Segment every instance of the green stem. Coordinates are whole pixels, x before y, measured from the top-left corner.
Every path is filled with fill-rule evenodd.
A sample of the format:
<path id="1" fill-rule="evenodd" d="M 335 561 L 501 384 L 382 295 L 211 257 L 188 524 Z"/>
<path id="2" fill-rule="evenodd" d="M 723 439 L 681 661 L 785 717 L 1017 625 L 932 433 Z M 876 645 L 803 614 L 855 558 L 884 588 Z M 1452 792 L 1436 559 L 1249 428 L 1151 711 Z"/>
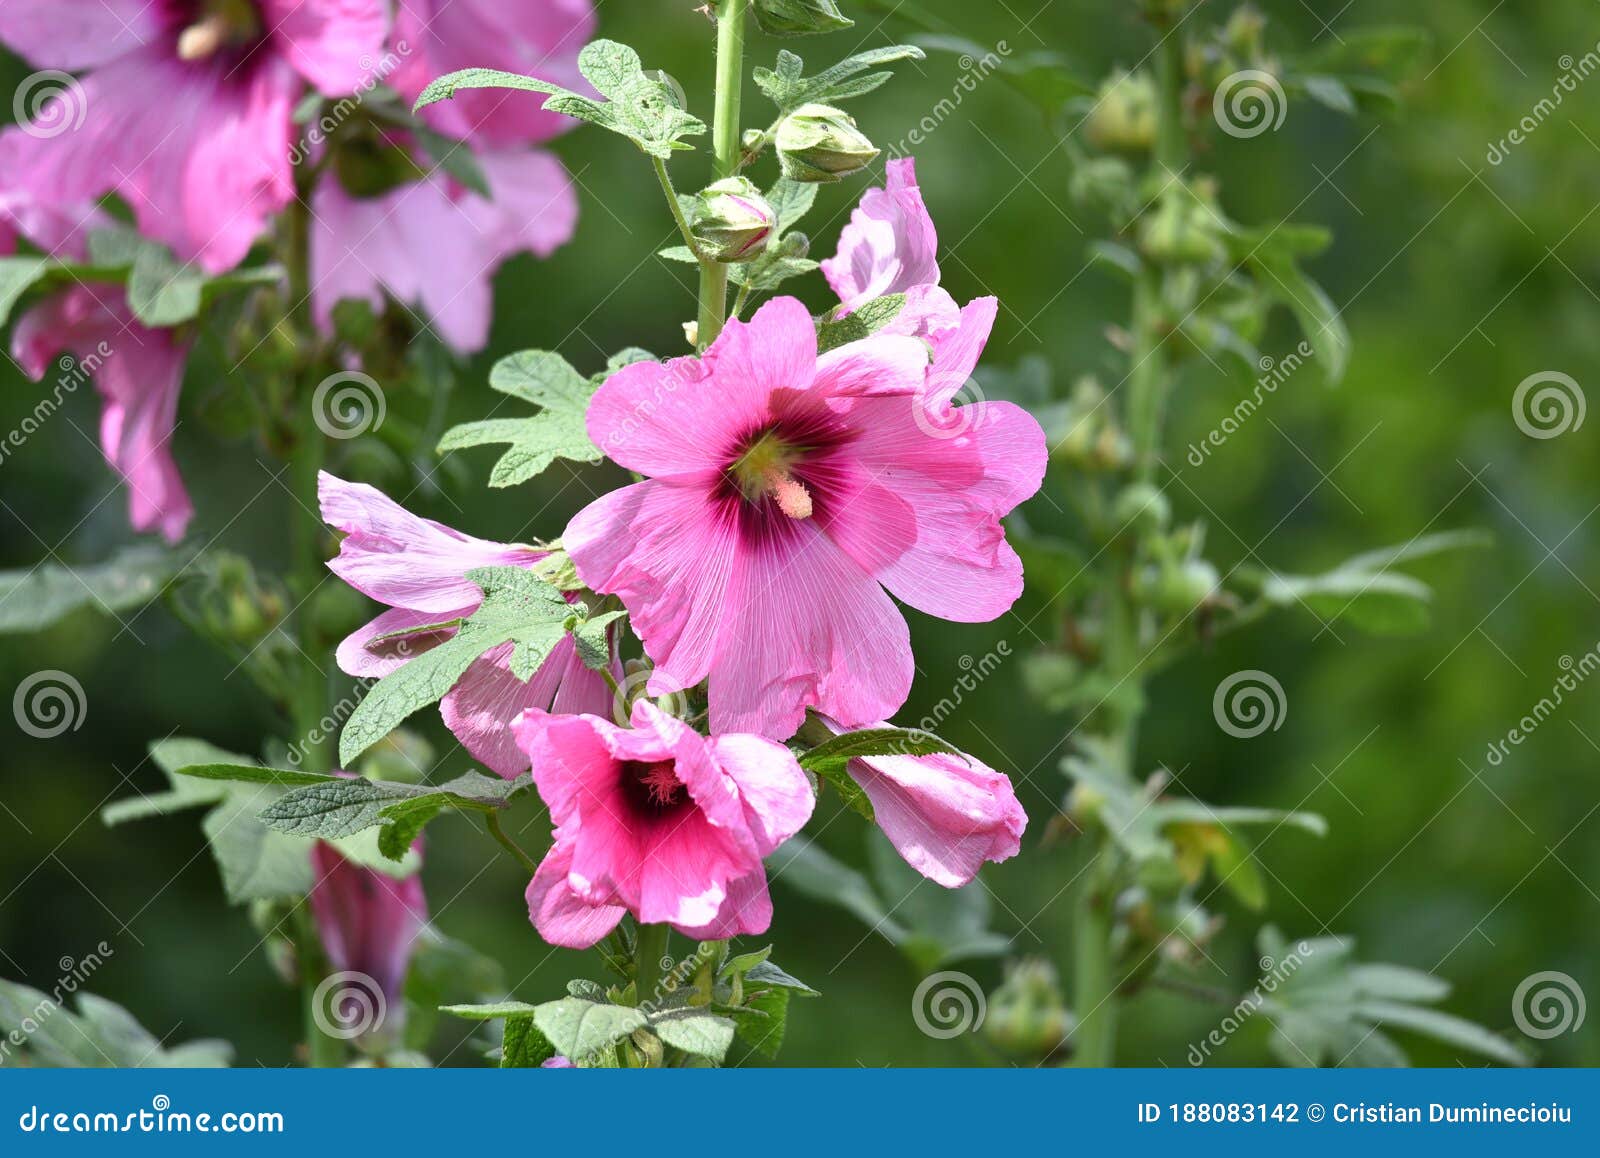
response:
<path id="1" fill-rule="evenodd" d="M 1184 68 L 1183 51 L 1183 34 L 1175 27 L 1162 29 L 1162 39 L 1157 48 L 1158 118 L 1155 157 L 1157 163 L 1173 174 L 1181 173 L 1187 164 L 1187 148 L 1183 112 Z"/>
<path id="2" fill-rule="evenodd" d="M 675 222 L 690 252 L 698 257 L 698 251 L 688 221 L 683 212 L 665 162 L 659 157 L 653 159 L 653 164 L 660 184 L 672 213 Z M 700 259 L 700 264 L 704 266 L 704 259 Z"/>
<path id="3" fill-rule="evenodd" d="M 1106 1067 L 1114 1064 L 1117 1018 L 1111 942 L 1113 931 L 1111 900 L 1104 888 L 1106 874 L 1101 871 L 1106 854 L 1102 852 L 1089 872 L 1089 879 L 1079 894 L 1074 911 L 1074 1010 L 1079 1020 L 1074 1035 L 1075 1048 L 1074 1063 L 1082 1067 Z"/>
<path id="4" fill-rule="evenodd" d="M 737 174 L 741 163 L 741 110 L 744 34 L 748 0 L 716 0 L 717 37 L 714 112 L 712 131 L 715 180 Z M 719 335 L 726 321 L 728 270 L 722 263 L 706 262 L 701 265 L 697 343 L 704 350 Z"/>
<path id="5" fill-rule="evenodd" d="M 323 1031 L 316 989 L 329 972 L 308 904 L 303 902 L 295 911 L 296 949 L 301 984 L 307 1063 L 310 1068 L 338 1068 L 344 1062 L 344 1043 Z"/>
<path id="6" fill-rule="evenodd" d="M 670 927 L 665 924 L 640 924 L 637 929 L 635 952 L 636 995 L 638 1003 L 642 1005 L 653 1000 L 656 996 L 664 975 L 663 961 L 667 959 L 670 940 Z"/>
<path id="7" fill-rule="evenodd" d="M 537 872 L 538 864 L 512 840 L 502 827 L 497 813 L 492 811 L 486 814 L 485 821 L 486 827 L 492 837 L 499 843 L 532 875 Z"/>

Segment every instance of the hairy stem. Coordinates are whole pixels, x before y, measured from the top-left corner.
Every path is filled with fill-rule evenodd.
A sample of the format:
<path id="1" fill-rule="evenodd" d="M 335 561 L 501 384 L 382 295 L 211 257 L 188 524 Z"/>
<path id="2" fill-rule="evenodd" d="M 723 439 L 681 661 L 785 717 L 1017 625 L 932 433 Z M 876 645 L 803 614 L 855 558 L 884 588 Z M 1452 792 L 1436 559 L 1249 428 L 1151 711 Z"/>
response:
<path id="1" fill-rule="evenodd" d="M 491 836 L 499 843 L 532 875 L 537 871 L 538 865 L 528 854 L 517 845 L 503 829 L 497 813 L 491 811 L 486 814 L 485 821 L 486 827 Z"/>
<path id="2" fill-rule="evenodd" d="M 737 174 L 741 163 L 741 110 L 744 34 L 748 0 L 716 0 L 717 37 L 714 112 L 712 135 L 715 180 Z M 727 266 L 717 262 L 701 262 L 697 343 L 701 349 L 708 347 L 720 333 L 726 321 L 728 272 Z"/>
<path id="3" fill-rule="evenodd" d="M 670 940 L 670 927 L 665 924 L 641 924 L 637 928 L 635 951 L 636 993 L 639 1005 L 643 1005 L 655 999 L 664 975 Z"/>

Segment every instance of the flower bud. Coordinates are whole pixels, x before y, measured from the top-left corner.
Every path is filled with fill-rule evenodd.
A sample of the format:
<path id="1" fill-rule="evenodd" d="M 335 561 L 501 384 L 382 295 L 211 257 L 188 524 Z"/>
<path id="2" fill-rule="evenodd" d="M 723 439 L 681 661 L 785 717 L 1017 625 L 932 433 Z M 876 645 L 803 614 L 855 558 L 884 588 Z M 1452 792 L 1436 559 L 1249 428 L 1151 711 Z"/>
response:
<path id="1" fill-rule="evenodd" d="M 1215 213 L 1198 201 L 1185 196 L 1168 197 L 1141 225 L 1139 236 L 1140 251 L 1151 260 L 1161 264 L 1205 264 L 1224 260 L 1228 253 L 1221 236 L 1222 228 Z"/>
<path id="2" fill-rule="evenodd" d="M 775 134 L 782 174 L 792 180 L 809 183 L 833 182 L 863 170 L 880 152 L 857 127 L 854 119 L 839 109 L 825 105 L 812 103 L 803 105 L 783 120 Z"/>
<path id="3" fill-rule="evenodd" d="M 741 177 L 731 177 L 715 182 L 699 193 L 688 224 L 698 250 L 705 257 L 718 262 L 735 263 L 753 260 L 763 252 L 776 222 L 776 213 L 750 181 Z"/>
<path id="4" fill-rule="evenodd" d="M 1008 969 L 1005 981 L 990 997 L 982 1031 L 994 1045 L 1010 1054 L 1032 1057 L 1046 1057 L 1061 1047 L 1074 1029 L 1074 1019 L 1062 1000 L 1054 968 L 1045 960 L 1029 958 L 1016 963 Z"/>
<path id="5" fill-rule="evenodd" d="M 764 32 L 772 35 L 789 36 L 824 33 L 852 27 L 855 22 L 841 15 L 835 0 L 755 0 L 754 11 L 757 22 Z"/>
<path id="6" fill-rule="evenodd" d="M 1165 528 L 1170 519 L 1170 503 L 1162 491 L 1151 483 L 1138 482 L 1129 485 L 1118 495 L 1113 508 L 1112 520 L 1117 530 L 1126 529 L 1134 534 L 1159 532 Z"/>
<path id="7" fill-rule="evenodd" d="M 1102 83 L 1085 125 L 1086 136 L 1095 147 L 1104 151 L 1133 152 L 1149 149 L 1155 141 L 1157 116 L 1157 95 L 1154 83 L 1148 73 L 1115 72 Z"/>

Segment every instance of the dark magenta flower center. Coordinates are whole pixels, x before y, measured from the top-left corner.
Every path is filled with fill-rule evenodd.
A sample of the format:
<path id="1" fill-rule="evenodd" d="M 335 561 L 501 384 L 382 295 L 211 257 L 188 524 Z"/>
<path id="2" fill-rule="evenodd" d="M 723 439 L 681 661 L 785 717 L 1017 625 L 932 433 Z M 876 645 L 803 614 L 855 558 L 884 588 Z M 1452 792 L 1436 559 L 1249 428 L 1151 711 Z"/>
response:
<path id="1" fill-rule="evenodd" d="M 267 30 L 255 0 L 166 0 L 166 23 L 172 32 L 176 54 L 185 61 L 208 60 L 223 54 L 234 56 L 243 55 L 262 39 Z"/>
<path id="2" fill-rule="evenodd" d="M 832 412 L 807 400 L 793 404 L 779 418 L 737 439 L 729 451 L 722 498 L 736 501 L 743 518 L 804 520 L 818 515 L 837 490 L 835 454 L 851 437 L 851 433 Z"/>
<path id="3" fill-rule="evenodd" d="M 650 818 L 658 818 L 677 811 L 688 799 L 686 790 L 677 775 L 673 760 L 658 761 L 622 761 L 620 768 L 624 798 L 637 813 Z"/>

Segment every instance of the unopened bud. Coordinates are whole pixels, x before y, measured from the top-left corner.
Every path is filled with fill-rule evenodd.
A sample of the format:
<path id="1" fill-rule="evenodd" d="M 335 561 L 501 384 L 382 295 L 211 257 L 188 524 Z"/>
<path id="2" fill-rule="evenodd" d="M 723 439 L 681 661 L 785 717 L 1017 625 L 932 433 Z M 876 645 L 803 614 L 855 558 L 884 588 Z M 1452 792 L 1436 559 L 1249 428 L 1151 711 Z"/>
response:
<path id="1" fill-rule="evenodd" d="M 754 11 L 757 22 L 764 31 L 771 35 L 790 36 L 824 33 L 852 27 L 855 22 L 841 15 L 835 0 L 755 0 Z"/>
<path id="2" fill-rule="evenodd" d="M 1157 95 L 1153 79 L 1146 73 L 1116 72 L 1103 82 L 1084 126 L 1087 138 L 1097 148 L 1107 151 L 1139 151 L 1149 149 L 1155 141 L 1157 117 Z"/>
<path id="3" fill-rule="evenodd" d="M 857 127 L 854 119 L 839 109 L 824 104 L 804 104 L 788 116 L 780 125 L 775 136 L 783 175 L 792 180 L 809 183 L 834 182 L 860 171 L 873 161 L 879 151 Z"/>
<path id="4" fill-rule="evenodd" d="M 699 252 L 705 257 L 718 262 L 733 263 L 753 260 L 763 252 L 776 222 L 776 213 L 750 181 L 741 177 L 731 177 L 715 182 L 699 193 L 689 223 Z"/>

